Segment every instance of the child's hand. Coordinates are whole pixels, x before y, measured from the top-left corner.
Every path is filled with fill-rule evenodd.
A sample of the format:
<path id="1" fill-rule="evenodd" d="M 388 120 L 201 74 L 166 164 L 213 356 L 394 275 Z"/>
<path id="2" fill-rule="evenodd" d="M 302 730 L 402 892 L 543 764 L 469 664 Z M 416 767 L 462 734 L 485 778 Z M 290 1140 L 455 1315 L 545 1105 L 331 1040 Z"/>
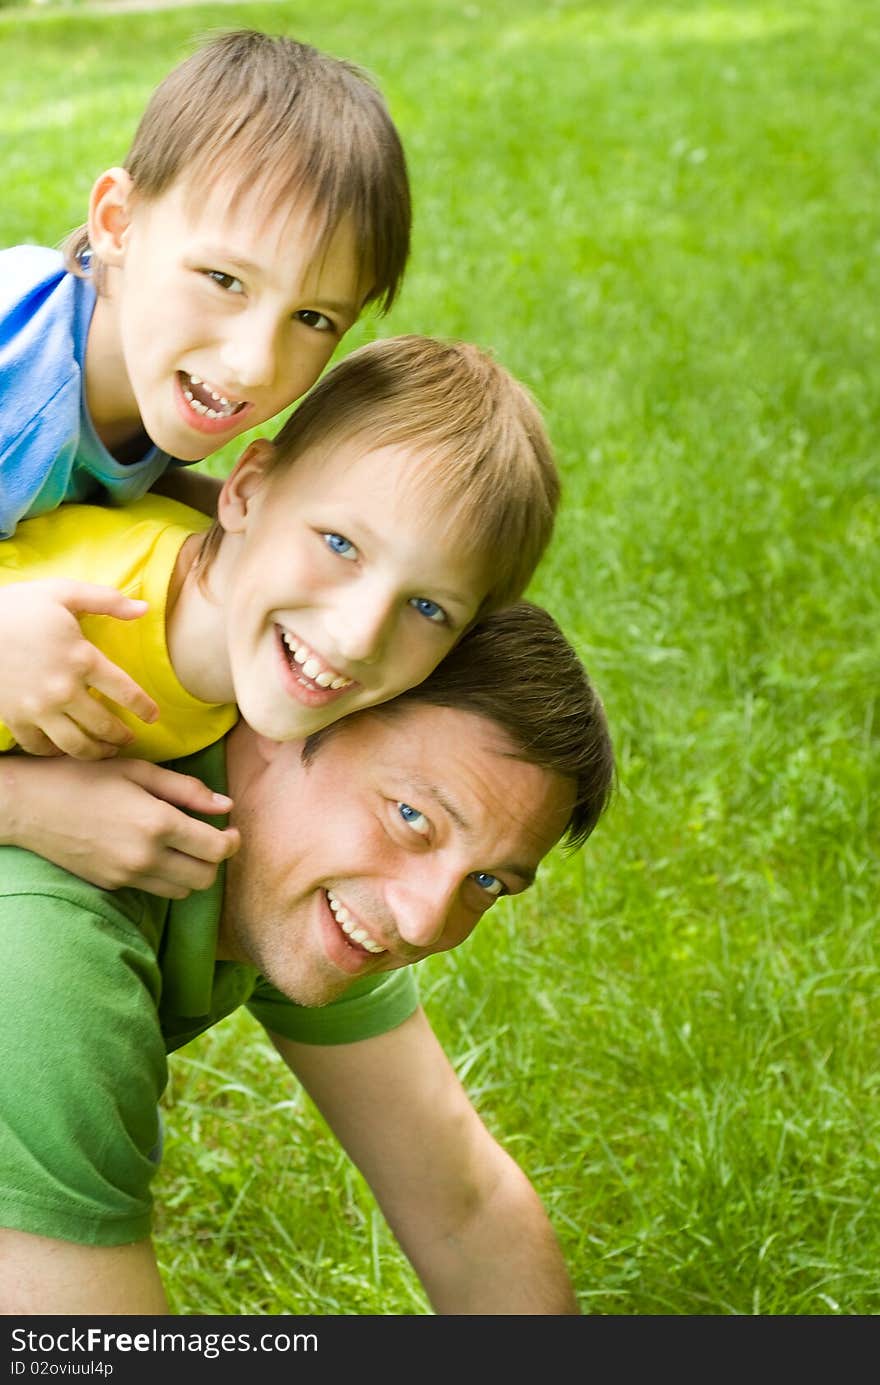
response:
<path id="1" fill-rule="evenodd" d="M 92 687 L 148 723 L 154 721 L 160 712 L 156 704 L 132 679 L 84 637 L 76 613 L 104 614 L 123 620 L 135 619 L 146 611 L 146 603 L 127 598 L 113 588 L 61 579 L 17 583 L 0 587 L 0 718 L 22 749 L 30 754 L 43 756 L 64 753 L 83 760 L 110 757 L 133 739 L 131 732 L 118 717 L 88 691 Z"/>
<path id="2" fill-rule="evenodd" d="M 231 827 L 222 830 L 192 817 L 183 808 L 213 816 L 229 811 L 231 799 L 213 793 L 198 779 L 140 760 L 115 760 L 86 764 L 66 757 L 40 760 L 14 754 L 0 757 L 0 842 L 27 848 L 101 888 L 110 889 L 133 886 L 167 898 L 183 898 L 214 883 L 219 863 L 233 854 L 241 844 L 238 829 Z"/>

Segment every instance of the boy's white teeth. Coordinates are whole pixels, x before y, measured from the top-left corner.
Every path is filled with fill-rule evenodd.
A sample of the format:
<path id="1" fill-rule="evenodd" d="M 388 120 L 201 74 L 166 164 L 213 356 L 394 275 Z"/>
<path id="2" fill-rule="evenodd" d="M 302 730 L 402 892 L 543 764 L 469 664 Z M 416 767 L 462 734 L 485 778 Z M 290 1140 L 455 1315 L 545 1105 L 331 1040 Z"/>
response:
<path id="1" fill-rule="evenodd" d="M 356 924 L 347 910 L 329 889 L 326 892 L 330 907 L 340 927 L 347 937 L 361 946 L 368 952 L 374 954 L 382 954 L 387 950 L 375 943 L 362 927 Z"/>
<path id="2" fill-rule="evenodd" d="M 301 666 L 305 676 L 322 688 L 337 690 L 350 686 L 353 680 L 340 675 L 334 670 L 323 665 L 311 651 L 287 632 L 283 630 L 282 638 L 295 663 Z"/>
<path id="3" fill-rule="evenodd" d="M 189 385 L 182 385 L 183 394 L 193 410 L 203 416 L 214 418 L 230 417 L 241 407 L 241 401 L 231 401 L 224 395 L 218 392 L 200 377 L 196 375 L 188 375 Z M 207 395 L 214 401 L 212 405 L 207 404 L 204 399 L 196 397 L 191 387 L 201 387 L 202 396 Z"/>

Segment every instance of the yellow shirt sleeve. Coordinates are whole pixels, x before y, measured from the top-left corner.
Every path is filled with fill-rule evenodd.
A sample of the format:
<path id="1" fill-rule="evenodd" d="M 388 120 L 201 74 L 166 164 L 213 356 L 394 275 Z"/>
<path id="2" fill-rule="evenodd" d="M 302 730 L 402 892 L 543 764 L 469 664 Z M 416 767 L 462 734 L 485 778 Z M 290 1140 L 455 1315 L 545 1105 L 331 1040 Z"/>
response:
<path id="1" fill-rule="evenodd" d="M 95 692 L 134 733 L 135 739 L 123 752 L 127 757 L 158 761 L 189 755 L 221 738 L 238 719 L 235 704 L 209 704 L 192 697 L 179 681 L 169 658 L 166 637 L 166 611 L 169 586 L 181 545 L 192 533 L 206 530 L 211 522 L 207 516 L 168 498 L 152 494 L 124 507 L 66 504 L 45 515 L 20 522 L 14 536 L 0 543 L 0 583 L 5 584 L 62 576 L 115 587 L 130 597 L 148 602 L 146 615 L 128 622 L 105 616 L 82 616 L 80 623 L 85 636 L 154 698 L 160 708 L 159 720 L 150 726 Z M 0 725 L 0 752 L 16 745 L 6 726 Z"/>

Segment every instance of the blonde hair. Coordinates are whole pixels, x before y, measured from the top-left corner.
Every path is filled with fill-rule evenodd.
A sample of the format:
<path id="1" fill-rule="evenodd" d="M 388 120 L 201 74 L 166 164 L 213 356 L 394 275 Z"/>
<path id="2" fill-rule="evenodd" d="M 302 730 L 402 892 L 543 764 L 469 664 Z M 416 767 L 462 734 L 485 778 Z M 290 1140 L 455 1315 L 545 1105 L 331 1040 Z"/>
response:
<path id="1" fill-rule="evenodd" d="M 275 439 L 271 473 L 294 464 L 306 451 L 325 451 L 349 441 L 362 442 L 369 450 L 402 445 L 413 451 L 426 506 L 477 553 L 485 555 L 489 589 L 475 618 L 521 598 L 550 540 L 560 497 L 560 479 L 540 412 L 529 391 L 487 352 L 472 344 L 411 335 L 376 340 L 352 352 L 328 372 L 293 411 Z M 203 543 L 197 570 L 204 574 L 221 540 L 223 530 L 216 522 Z"/>
<path id="2" fill-rule="evenodd" d="M 290 38 L 238 29 L 218 35 L 175 68 L 153 92 L 124 163 L 139 198 L 156 199 L 185 175 L 196 192 L 223 176 L 238 179 L 236 198 L 253 197 L 264 215 L 294 202 L 315 219 L 317 254 L 322 254 L 342 220 L 350 218 L 363 263 L 369 270 L 372 285 L 365 299 L 387 312 L 399 289 L 410 248 L 411 204 L 406 162 L 401 142 L 382 96 L 364 70 Z M 81 275 L 89 272 L 84 262 L 89 248 L 86 226 L 69 235 L 63 247 L 68 268 Z M 100 292 L 101 265 L 90 267 Z"/>

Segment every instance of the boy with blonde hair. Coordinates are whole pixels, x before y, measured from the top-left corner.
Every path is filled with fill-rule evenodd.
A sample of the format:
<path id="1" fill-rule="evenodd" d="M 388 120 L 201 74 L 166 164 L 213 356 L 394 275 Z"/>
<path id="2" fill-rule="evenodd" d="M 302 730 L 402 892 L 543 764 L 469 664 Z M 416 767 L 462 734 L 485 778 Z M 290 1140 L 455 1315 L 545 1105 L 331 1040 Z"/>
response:
<path id="1" fill-rule="evenodd" d="M 363 346 L 333 368 L 288 420 L 274 442 L 259 438 L 246 449 L 221 489 L 216 522 L 165 497 L 146 497 L 123 510 L 73 505 L 24 522 L 0 553 L 0 628 L 18 626 L 0 682 L 0 713 L 10 732 L 5 745 L 88 757 L 112 751 L 116 724 L 105 695 L 115 665 L 152 693 L 162 715 L 146 726 L 120 708 L 131 737 L 125 754 L 154 762 L 184 756 L 218 740 L 241 714 L 253 731 L 275 742 L 304 738 L 353 712 L 386 701 L 423 680 L 478 618 L 521 597 L 550 539 L 559 496 L 559 479 L 539 410 L 524 387 L 484 351 L 467 344 L 408 335 Z M 48 818 L 66 814 L 62 804 L 48 804 L 30 815 L 25 833 L 6 822 L 5 841 L 27 846 L 90 879 L 89 864 L 107 855 L 105 841 L 85 839 L 75 856 L 54 847 Z M 82 592 L 78 583 L 101 582 L 150 607 L 137 621 L 116 621 L 103 615 L 75 618 Z M 67 621 L 48 645 L 28 640 L 28 629 L 45 626 L 44 607 L 62 611 Z M 72 684 L 53 675 L 58 663 L 84 671 Z"/>

